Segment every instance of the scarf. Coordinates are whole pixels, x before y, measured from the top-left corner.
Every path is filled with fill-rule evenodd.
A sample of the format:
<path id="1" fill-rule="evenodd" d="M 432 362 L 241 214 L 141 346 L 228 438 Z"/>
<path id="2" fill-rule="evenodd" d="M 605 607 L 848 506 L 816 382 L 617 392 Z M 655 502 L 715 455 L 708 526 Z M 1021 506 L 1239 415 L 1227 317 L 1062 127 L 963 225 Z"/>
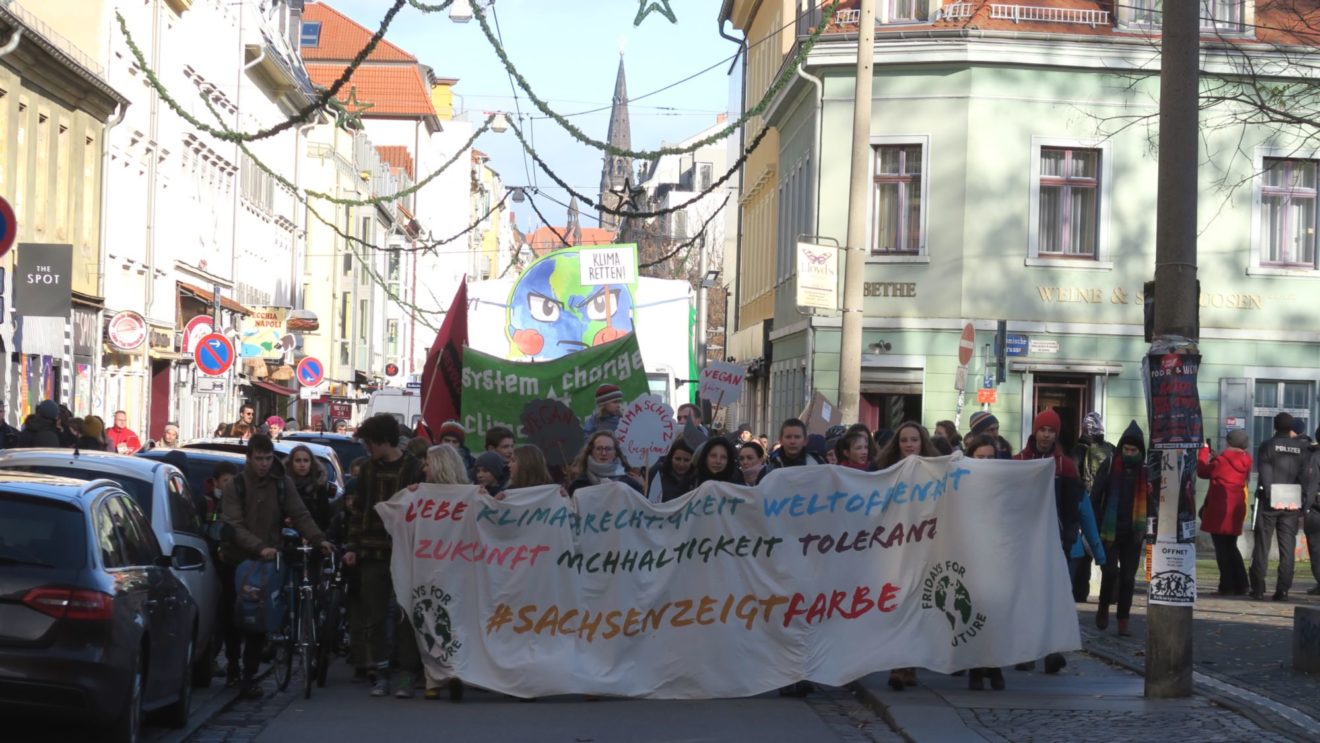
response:
<path id="1" fill-rule="evenodd" d="M 587 461 L 588 469 L 587 475 L 589 480 L 592 484 L 600 484 L 603 480 L 623 477 L 626 474 L 620 460 L 616 458 L 608 463 L 600 463 L 593 458 L 589 457 Z"/>
<path id="2" fill-rule="evenodd" d="M 1105 513 L 1101 530 L 1101 538 L 1103 542 L 1112 543 L 1116 538 L 1119 505 L 1124 478 L 1124 464 L 1121 457 L 1116 455 L 1108 484 Z M 1143 538 L 1146 530 L 1147 509 L 1150 490 L 1147 478 L 1147 468 L 1143 465 L 1137 469 L 1133 490 L 1132 517 L 1132 535 L 1138 539 Z"/>

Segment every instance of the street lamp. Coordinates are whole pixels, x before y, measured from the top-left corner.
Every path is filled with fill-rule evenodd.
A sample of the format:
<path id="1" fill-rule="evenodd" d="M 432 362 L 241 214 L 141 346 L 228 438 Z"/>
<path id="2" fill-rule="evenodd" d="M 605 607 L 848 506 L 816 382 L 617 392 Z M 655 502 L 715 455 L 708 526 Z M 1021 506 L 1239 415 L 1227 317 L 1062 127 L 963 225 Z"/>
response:
<path id="1" fill-rule="evenodd" d="M 701 289 L 710 289 L 716 287 L 721 273 L 720 269 L 709 269 L 699 283 Z"/>
<path id="2" fill-rule="evenodd" d="M 504 133 L 508 130 L 509 126 L 508 120 L 505 114 L 501 112 L 496 112 L 491 120 L 490 130 L 498 134 Z"/>
<path id="3" fill-rule="evenodd" d="M 451 21 L 458 23 L 466 23 L 472 20 L 473 14 L 470 0 L 453 0 L 449 10 L 449 17 Z"/>

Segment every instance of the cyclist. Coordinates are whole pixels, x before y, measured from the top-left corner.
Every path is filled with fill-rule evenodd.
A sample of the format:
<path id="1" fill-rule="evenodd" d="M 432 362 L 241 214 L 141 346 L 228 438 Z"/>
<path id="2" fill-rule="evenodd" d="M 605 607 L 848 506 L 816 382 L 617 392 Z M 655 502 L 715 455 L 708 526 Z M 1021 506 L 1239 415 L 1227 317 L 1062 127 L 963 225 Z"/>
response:
<path id="1" fill-rule="evenodd" d="M 332 547 L 297 494 L 293 483 L 276 460 L 272 439 L 263 434 L 256 434 L 250 439 L 243 471 L 224 488 L 221 503 L 223 518 L 232 528 L 232 536 L 220 547 L 224 611 L 233 612 L 236 599 L 235 575 L 238 565 L 245 560 L 275 560 L 282 543 L 282 525 L 287 517 L 304 538 L 328 554 Z M 239 668 L 239 641 L 242 643 L 242 675 L 238 690 L 242 698 L 259 698 L 263 693 L 255 678 L 266 639 L 264 634 L 245 633 L 231 626 L 226 642 L 229 678 L 236 676 Z"/>

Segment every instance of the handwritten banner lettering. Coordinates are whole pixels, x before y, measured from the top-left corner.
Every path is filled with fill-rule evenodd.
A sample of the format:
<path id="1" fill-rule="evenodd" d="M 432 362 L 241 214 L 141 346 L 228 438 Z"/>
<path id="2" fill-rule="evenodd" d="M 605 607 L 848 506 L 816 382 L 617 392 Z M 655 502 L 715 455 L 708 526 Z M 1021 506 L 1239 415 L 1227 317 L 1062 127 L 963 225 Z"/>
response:
<path id="1" fill-rule="evenodd" d="M 860 473 L 836 467 L 779 469 L 754 488 L 711 482 L 669 503 L 652 504 L 617 482 L 581 489 L 569 500 L 554 485 L 508 491 L 500 502 L 479 494 L 475 487 L 423 485 L 376 506 L 394 540 L 392 570 L 396 595 L 412 619 L 427 667 L 493 690 L 526 698 L 571 693 L 682 699 L 749 696 L 808 679 L 835 686 L 887 668 L 915 666 L 946 672 L 972 667 L 1009 665 L 1081 646 L 1053 505 L 1053 464 L 1048 460 L 1020 462 L 959 458 L 908 459 L 881 473 Z"/>
<path id="2" fill-rule="evenodd" d="M 719 406 L 728 405 L 740 400 L 743 381 L 746 375 L 746 367 L 732 362 L 714 361 L 700 372 L 699 397 Z"/>
<path id="3" fill-rule="evenodd" d="M 676 436 L 674 412 L 661 398 L 650 395 L 643 395 L 623 409 L 615 433 L 627 461 L 635 466 L 649 467 L 667 454 Z"/>

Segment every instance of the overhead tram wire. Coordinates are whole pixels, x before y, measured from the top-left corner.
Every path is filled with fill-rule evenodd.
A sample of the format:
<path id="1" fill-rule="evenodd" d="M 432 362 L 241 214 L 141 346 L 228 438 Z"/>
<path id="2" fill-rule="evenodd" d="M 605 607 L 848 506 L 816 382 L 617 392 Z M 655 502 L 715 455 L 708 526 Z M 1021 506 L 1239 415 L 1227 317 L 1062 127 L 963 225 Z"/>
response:
<path id="1" fill-rule="evenodd" d="M 523 119 L 518 92 L 516 85 L 511 74 L 506 70 L 506 74 L 508 78 L 514 101 L 515 111 L 519 122 L 521 123 Z M 535 172 L 531 167 L 525 151 L 522 156 L 524 167 L 525 175 L 528 181 L 536 185 Z M 491 6 L 491 13 L 495 23 L 497 35 L 501 45 L 503 44 L 502 31 L 500 28 L 497 10 L 493 4 Z"/>

